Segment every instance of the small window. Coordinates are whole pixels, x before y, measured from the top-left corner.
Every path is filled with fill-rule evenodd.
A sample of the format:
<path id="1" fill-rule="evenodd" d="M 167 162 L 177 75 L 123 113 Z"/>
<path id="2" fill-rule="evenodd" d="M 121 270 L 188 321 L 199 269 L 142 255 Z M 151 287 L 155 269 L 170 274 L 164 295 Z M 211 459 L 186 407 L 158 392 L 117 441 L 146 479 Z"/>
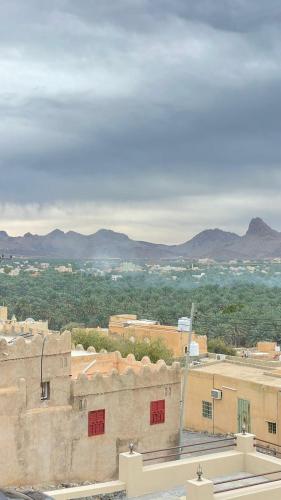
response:
<path id="1" fill-rule="evenodd" d="M 172 392 L 172 387 L 170 386 L 166 386 L 165 389 L 165 396 L 171 396 Z"/>
<path id="2" fill-rule="evenodd" d="M 88 437 L 92 436 L 101 435 L 105 433 L 105 409 L 100 409 L 102 410 L 98 410 L 90 411 L 88 414 Z"/>
<path id="3" fill-rule="evenodd" d="M 85 398 L 83 399 L 79 399 L 79 410 L 81 410 L 81 411 L 86 409 L 87 407 L 87 399 Z"/>
<path id="4" fill-rule="evenodd" d="M 207 401 L 202 401 L 202 416 L 205 418 L 212 419 L 212 403 Z"/>
<path id="5" fill-rule="evenodd" d="M 160 424 L 165 422 L 165 400 L 159 400 L 157 401 L 152 401 L 150 404 L 150 425 Z"/>
<path id="6" fill-rule="evenodd" d="M 46 382 L 42 382 L 41 387 L 41 400 L 49 400 L 50 398 L 50 382 L 48 381 Z"/>
<path id="7" fill-rule="evenodd" d="M 188 346 L 185 346 L 184 349 L 185 354 L 186 354 L 188 350 Z"/>
<path id="8" fill-rule="evenodd" d="M 276 427 L 276 422 L 272 422 L 268 421 L 267 423 L 268 427 L 268 433 L 272 434 L 276 434 L 277 426 Z"/>

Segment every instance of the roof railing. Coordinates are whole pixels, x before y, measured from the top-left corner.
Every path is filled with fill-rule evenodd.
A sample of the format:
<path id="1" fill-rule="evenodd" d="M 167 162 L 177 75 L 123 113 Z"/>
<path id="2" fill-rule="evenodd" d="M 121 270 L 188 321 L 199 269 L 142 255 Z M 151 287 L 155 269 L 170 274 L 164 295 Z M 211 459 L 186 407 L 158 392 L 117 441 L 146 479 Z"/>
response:
<path id="1" fill-rule="evenodd" d="M 202 445 L 225 441 L 232 441 L 237 439 L 236 436 L 230 436 L 230 437 L 214 439 L 205 441 L 200 441 L 193 443 L 184 445 L 180 445 L 163 449 L 158 449 L 149 451 L 141 452 L 139 452 L 143 455 L 147 454 L 152 453 L 167 451 L 178 449 L 180 449 Z"/>
<path id="2" fill-rule="evenodd" d="M 254 446 L 257 450 L 258 451 L 262 453 L 269 453 L 275 456 L 281 455 L 281 445 L 267 441 L 257 438 L 255 438 L 255 442 Z"/>
<path id="3" fill-rule="evenodd" d="M 214 481 L 213 484 L 215 485 L 219 485 L 231 482 L 242 481 L 249 479 L 260 477 L 262 477 L 279 473 L 280 475 L 281 471 L 281 470 L 277 470 L 277 471 L 270 472 L 266 472 L 261 474 L 250 475 L 239 478 L 230 479 L 221 481 Z M 261 484 L 263 483 L 258 483 Z M 281 478 L 280 479 L 281 481 Z"/>
<path id="4" fill-rule="evenodd" d="M 281 482 L 281 477 L 279 478 L 266 480 L 262 482 L 248 483 L 250 484 L 236 486 L 229 488 L 223 489 L 213 493 L 216 494 L 220 494 L 218 493 L 228 492 L 232 491 L 246 488 L 254 486 L 261 486 L 266 485 L 270 483 L 277 482 L 277 481 Z M 260 476 L 265 476 L 266 474 L 267 473 L 263 474 Z M 233 480 L 228 481 L 231 482 L 233 482 Z"/>
<path id="5" fill-rule="evenodd" d="M 224 449 L 236 446 L 236 436 L 232 436 L 234 437 L 230 437 L 193 443 L 186 445 L 177 446 L 163 449 L 160 449 L 143 452 L 139 452 L 143 455 L 147 455 L 168 452 L 172 451 L 177 450 L 175 453 L 171 453 L 164 455 L 149 457 L 143 459 L 143 462 L 153 461 L 162 459 L 173 458 L 178 458 L 183 455 L 187 455 L 201 452 Z M 219 447 L 216 443 L 224 443 L 227 442 L 227 444 L 223 444 Z M 212 446 L 215 442 L 217 446 Z M 211 445 L 208 447 L 203 447 L 206 445 Z M 199 449 L 195 447 L 200 447 Z M 197 449 L 191 449 L 195 448 Z"/>
<path id="6" fill-rule="evenodd" d="M 281 445 L 280 445 L 276 443 L 274 443 L 260 439 L 260 438 L 255 437 L 255 441 L 261 442 L 266 444 L 281 448 Z"/>

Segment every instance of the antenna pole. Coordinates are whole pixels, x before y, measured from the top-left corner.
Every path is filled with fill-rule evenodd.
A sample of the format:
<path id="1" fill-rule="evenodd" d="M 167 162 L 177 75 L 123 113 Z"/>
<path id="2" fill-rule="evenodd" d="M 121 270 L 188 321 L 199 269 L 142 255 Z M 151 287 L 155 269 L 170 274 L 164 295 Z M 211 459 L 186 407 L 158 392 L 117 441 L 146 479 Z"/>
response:
<path id="1" fill-rule="evenodd" d="M 184 421 L 186 402 L 186 396 L 188 380 L 188 375 L 190 359 L 190 348 L 192 337 L 192 327 L 195 310 L 195 305 L 196 304 L 192 303 L 190 319 L 190 325 L 189 330 L 187 350 L 185 358 L 185 364 L 182 383 L 182 391 L 180 405 L 180 426 L 179 445 L 182 446 L 183 444 L 183 433 Z"/>

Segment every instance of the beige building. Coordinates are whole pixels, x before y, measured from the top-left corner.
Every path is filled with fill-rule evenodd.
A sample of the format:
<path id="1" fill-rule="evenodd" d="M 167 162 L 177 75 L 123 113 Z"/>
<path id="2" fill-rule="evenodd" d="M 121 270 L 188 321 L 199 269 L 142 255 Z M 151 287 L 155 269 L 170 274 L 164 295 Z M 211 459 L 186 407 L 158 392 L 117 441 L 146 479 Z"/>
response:
<path id="1" fill-rule="evenodd" d="M 189 333 L 183 331 L 179 331 L 176 326 L 160 325 L 158 322 L 149 320 L 138 320 L 136 315 L 122 315 L 110 316 L 109 329 L 109 334 L 114 335 L 118 335 L 131 340 L 131 341 L 140 340 L 148 342 L 148 343 L 154 340 L 162 339 L 164 343 L 171 351 L 174 357 L 181 357 L 185 355 L 187 349 Z M 199 354 L 207 353 L 207 337 L 198 335 L 193 332 L 191 340 L 199 344 Z"/>
<path id="2" fill-rule="evenodd" d="M 276 353 L 277 351 L 277 342 L 267 341 L 259 341 L 257 344 L 256 348 L 257 352 L 266 353 Z"/>
<path id="3" fill-rule="evenodd" d="M 275 342 L 265 341 L 261 341 L 257 343 L 257 344 L 255 352 L 253 353 L 253 357 L 258 357 L 261 359 L 266 359 L 279 360 L 281 359 L 280 354 L 280 346 Z"/>
<path id="4" fill-rule="evenodd" d="M 73 272 L 72 267 L 70 264 L 67 266 L 62 265 L 55 267 L 55 270 L 60 273 L 71 273 Z"/>
<path id="5" fill-rule="evenodd" d="M 215 361 L 190 369 L 188 383 L 185 422 L 186 428 L 212 433 L 233 433 L 241 431 L 243 423 L 245 423 L 247 431 L 252 432 L 260 439 L 276 444 L 281 444 L 281 373 L 280 362 L 275 367 L 263 362 L 254 361 L 249 360 L 232 362 L 228 361 Z"/>
<path id="6" fill-rule="evenodd" d="M 0 335 L 13 335 L 28 334 L 46 334 L 49 332 L 48 325 L 48 321 L 41 321 L 43 320 L 36 321 L 32 318 L 28 318 L 23 321 L 18 321 L 14 315 L 11 319 L 8 319 L 8 308 L 5 306 L 0 306 Z"/>
<path id="7" fill-rule="evenodd" d="M 124 360 L 119 353 L 101 354 L 76 350 L 71 354 L 71 336 L 69 332 L 33 336 L 27 339 L 2 336 L 0 340 L 0 486 L 54 484 L 61 482 L 107 480 L 116 476 L 119 453 L 128 449 L 128 443 L 133 442 L 140 451 L 152 450 L 159 446 L 163 448 L 177 444 L 179 427 L 180 369 L 178 362 L 168 368 L 162 360 L 152 365 L 147 357 L 138 363 L 131 354 Z"/>

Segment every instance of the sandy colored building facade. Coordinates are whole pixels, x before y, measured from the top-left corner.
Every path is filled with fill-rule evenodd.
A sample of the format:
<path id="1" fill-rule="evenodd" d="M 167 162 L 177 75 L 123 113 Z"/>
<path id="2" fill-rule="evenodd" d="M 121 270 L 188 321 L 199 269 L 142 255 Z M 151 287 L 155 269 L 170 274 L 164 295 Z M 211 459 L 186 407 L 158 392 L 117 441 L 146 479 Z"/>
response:
<path id="1" fill-rule="evenodd" d="M 90 351 L 76 351 L 71 354 L 71 336 L 69 332 L 39 335 L 26 339 L 19 337 L 8 342 L 3 335 L 0 340 L 0 486 L 57 484 L 62 482 L 107 480 L 116 477 L 119 453 L 128 449 L 130 441 L 141 451 L 170 446 L 178 443 L 180 390 L 180 368 L 178 362 L 168 368 L 162 360 L 152 365 L 147 357 L 138 363 L 131 354 L 123 359 L 119 353 L 101 354 Z"/>
<path id="2" fill-rule="evenodd" d="M 185 355 L 188 343 L 189 334 L 186 332 L 179 331 L 176 326 L 161 325 L 154 321 L 142 320 L 138 320 L 136 315 L 116 315 L 110 317 L 109 326 L 109 334 L 114 335 L 118 335 L 133 340 L 140 340 L 148 342 L 155 340 L 162 339 L 165 344 L 171 351 L 174 357 L 181 357 Z M 192 335 L 192 341 L 199 343 L 199 350 L 200 354 L 207 353 L 207 337 L 198 335 L 193 332 Z"/>
<path id="3" fill-rule="evenodd" d="M 258 342 L 256 347 L 258 352 L 272 353 L 276 353 L 277 349 L 277 342 L 264 341 L 260 341 Z"/>
<path id="4" fill-rule="evenodd" d="M 257 358 L 264 359 L 280 360 L 281 359 L 280 346 L 275 342 L 265 341 L 261 341 L 257 343 L 256 348 L 256 352 L 253 353 L 253 356 Z"/>
<path id="5" fill-rule="evenodd" d="M 36 321 L 32 318 L 28 318 L 24 321 L 17 321 L 14 315 L 11 319 L 8 319 L 8 308 L 5 306 L 0 306 L 0 334 L 8 335 L 29 334 L 45 334 L 49 332 L 48 325 L 48 321 L 41 321 L 43 320 Z"/>
<path id="6" fill-rule="evenodd" d="M 237 362 L 224 361 L 212 362 L 202 366 L 190 369 L 188 382 L 185 421 L 185 427 L 199 431 L 223 434 L 241 432 L 243 423 L 245 423 L 247 431 L 253 433 L 260 439 L 277 444 L 281 444 L 281 367 L 268 367 L 265 362 L 259 366 L 256 362 L 248 362 Z"/>

